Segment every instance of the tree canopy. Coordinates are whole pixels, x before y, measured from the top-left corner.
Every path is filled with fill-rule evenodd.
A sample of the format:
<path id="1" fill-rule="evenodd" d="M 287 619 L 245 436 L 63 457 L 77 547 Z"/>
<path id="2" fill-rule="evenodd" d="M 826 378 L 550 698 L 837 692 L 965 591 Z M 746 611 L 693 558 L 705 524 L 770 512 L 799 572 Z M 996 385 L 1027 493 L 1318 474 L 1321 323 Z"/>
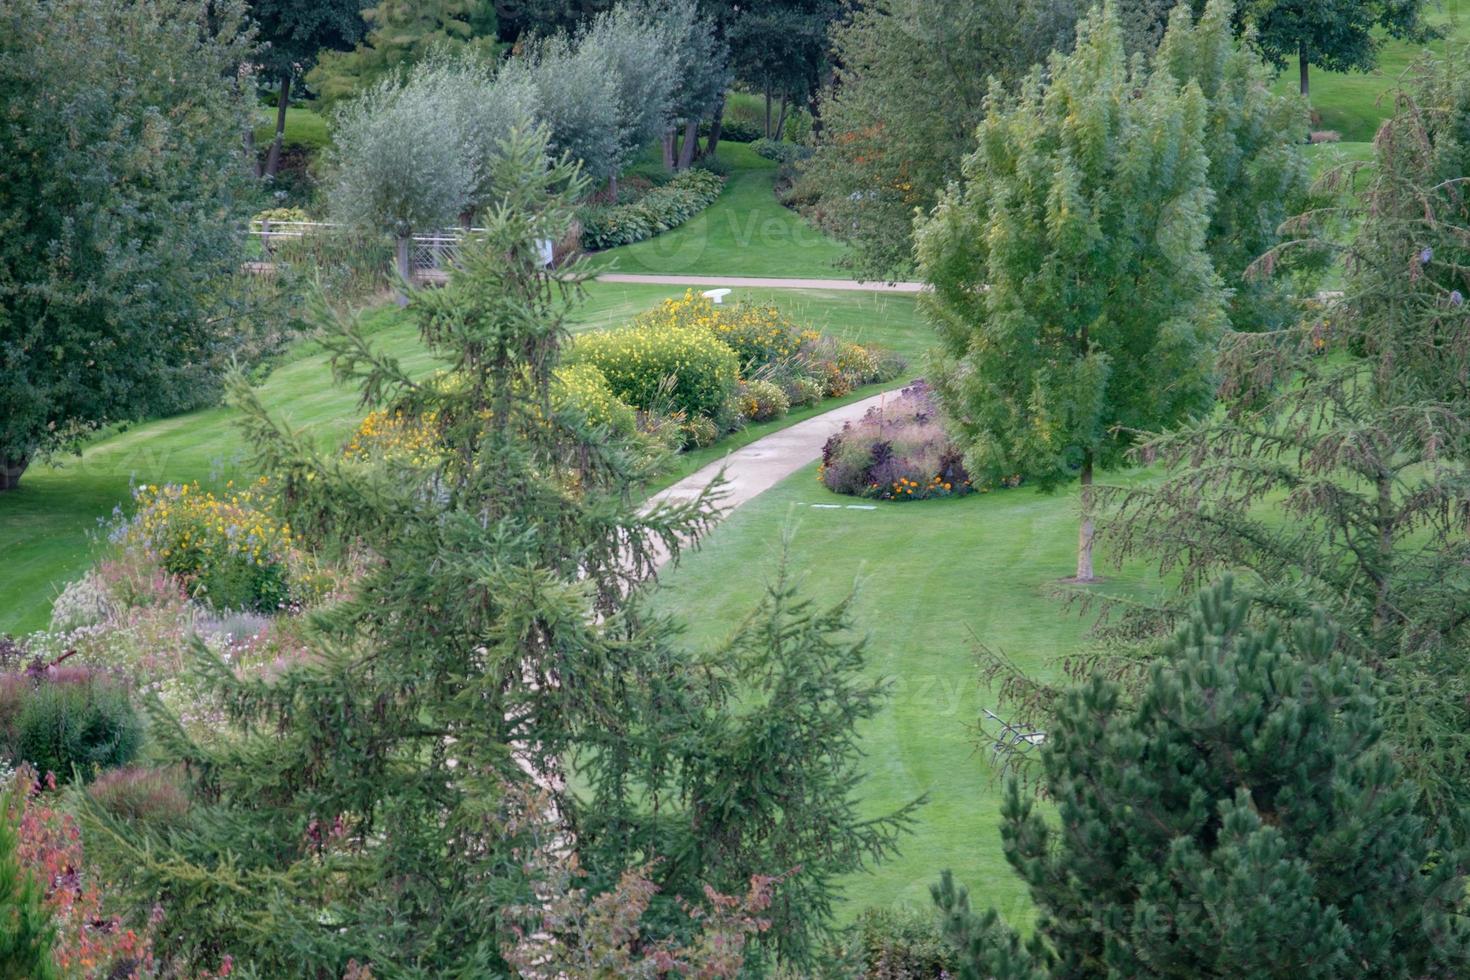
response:
<path id="1" fill-rule="evenodd" d="M 1383 37 L 1422 39 L 1430 33 L 1423 17 L 1425 0 L 1244 0 L 1244 14 L 1256 31 L 1256 42 L 1272 63 L 1283 68 L 1290 58 L 1298 61 L 1300 93 L 1309 95 L 1309 66 L 1314 64 L 1332 71 L 1368 71 L 1375 67 Z"/>
<path id="2" fill-rule="evenodd" d="M 1045 489 L 1082 477 L 1084 510 L 1076 578 L 1093 578 L 1088 491 L 1094 465 L 1109 466 L 1121 461 L 1136 432 L 1171 425 L 1207 409 L 1212 402 L 1214 345 L 1224 325 L 1224 295 L 1205 248 L 1212 203 L 1204 141 L 1209 104 L 1195 82 L 1182 87 L 1165 72 L 1139 74 L 1126 55 L 1116 11 L 1111 3 L 1082 21 L 1073 54 L 1052 56 L 1046 74 L 1033 71 L 1014 96 L 993 85 L 978 132 L 978 148 L 964 163 L 962 182 L 946 193 L 917 236 L 921 271 L 935 289 L 926 304 L 938 326 L 942 347 L 933 380 L 973 476 L 993 480 L 1019 475 Z"/>
<path id="3" fill-rule="evenodd" d="M 193 407 L 209 399 L 217 374 L 250 334 L 233 292 L 244 256 L 239 228 L 249 209 L 249 175 L 242 150 L 253 86 L 235 81 L 252 50 L 240 6 L 192 0 L 15 0 L 0 8 L 0 156 L 7 161 L 6 179 L 0 183 L 0 489 L 14 486 L 30 459 L 59 448 L 88 427 Z"/>
<path id="4" fill-rule="evenodd" d="M 823 125 L 813 158 L 803 169 L 802 181 L 817 193 L 816 217 L 829 232 L 853 244 L 857 272 L 875 278 L 908 274 L 912 267 L 915 212 L 928 213 L 949 181 L 959 177 L 961 161 L 974 149 L 975 131 L 984 114 L 990 78 L 1013 83 L 1056 49 L 1070 47 L 1076 14 L 1052 0 L 1028 0 L 1020 4 L 942 0 L 930 3 L 883 0 L 859 6 L 832 28 L 834 78 L 821 94 L 820 111 Z"/>

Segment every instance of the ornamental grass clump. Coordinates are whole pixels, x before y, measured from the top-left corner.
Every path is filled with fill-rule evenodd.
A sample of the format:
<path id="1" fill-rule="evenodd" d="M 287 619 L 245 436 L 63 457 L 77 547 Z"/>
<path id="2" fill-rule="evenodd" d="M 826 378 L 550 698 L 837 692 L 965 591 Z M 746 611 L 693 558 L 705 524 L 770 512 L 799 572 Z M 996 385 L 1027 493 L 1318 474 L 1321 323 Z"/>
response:
<path id="1" fill-rule="evenodd" d="M 123 532 L 124 544 L 142 544 L 168 573 L 183 583 L 189 594 L 221 610 L 236 609 L 269 612 L 287 607 L 291 599 L 292 529 L 274 515 L 266 476 L 245 487 L 237 489 L 231 480 L 222 496 L 201 489 L 197 483 L 142 486 L 133 491 L 137 512 Z"/>
<path id="2" fill-rule="evenodd" d="M 923 381 L 903 389 L 893 402 L 870 410 L 856 425 L 849 423 L 825 443 L 819 477 L 826 486 L 835 492 L 883 500 L 913 500 L 964 495 L 975 489 L 957 448 L 951 442 L 938 416 L 932 394 Z"/>

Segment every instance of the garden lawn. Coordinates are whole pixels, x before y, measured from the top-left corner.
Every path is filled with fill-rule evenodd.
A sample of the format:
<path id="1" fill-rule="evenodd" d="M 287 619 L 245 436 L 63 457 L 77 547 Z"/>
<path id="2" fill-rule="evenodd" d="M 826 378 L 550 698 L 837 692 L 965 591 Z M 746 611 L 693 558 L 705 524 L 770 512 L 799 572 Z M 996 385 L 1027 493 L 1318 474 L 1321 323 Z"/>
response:
<path id="1" fill-rule="evenodd" d="M 893 685 L 890 703 L 861 733 L 868 776 L 859 791 L 866 814 L 877 815 L 927 793 L 914 833 L 902 839 L 899 857 L 849 881 L 840 916 L 847 921 L 865 906 L 899 903 L 929 909 L 928 886 L 950 867 L 980 908 L 994 905 L 1016 924 L 1029 925 L 1032 913 L 1023 887 L 1004 860 L 998 829 L 1002 791 L 976 727 L 983 707 L 994 708 L 994 700 L 979 682 L 974 654 L 976 641 L 1003 653 L 1036 679 L 1057 679 L 1061 659 L 1083 641 L 1086 622 L 1054 595 L 1056 581 L 1075 567 L 1076 525 L 1075 490 L 1048 497 L 1027 488 L 922 502 L 886 503 L 838 496 L 820 485 L 813 465 L 744 506 L 717 527 L 702 548 L 665 573 L 660 605 L 691 623 L 690 643 L 715 644 L 754 606 L 778 563 L 783 527 L 793 529 L 790 561 L 800 571 L 805 593 L 827 603 L 839 600 L 856 581 L 862 582 L 855 606 L 857 628 L 869 635 L 868 671 Z M 1152 575 L 1111 579 L 1103 589 L 1131 593 Z M 873 504 L 875 510 L 813 509 L 812 503 Z"/>
<path id="2" fill-rule="evenodd" d="M 301 146 L 314 154 L 325 148 L 330 142 L 327 120 L 315 110 L 300 106 L 288 106 L 283 146 Z M 276 109 L 271 106 L 257 109 L 257 121 L 254 133 L 257 151 L 264 152 L 274 139 L 276 116 Z"/>
<path id="3" fill-rule="evenodd" d="M 1392 111 L 1392 93 L 1413 63 L 1427 50 L 1442 57 L 1455 48 L 1464 57 L 1464 45 L 1470 44 L 1470 5 L 1464 0 L 1442 0 L 1436 12 L 1434 3 L 1429 5 L 1430 21 L 1443 29 L 1446 36 L 1424 45 L 1392 40 L 1386 41 L 1381 49 L 1378 69 L 1370 73 L 1334 73 L 1312 66 L 1310 74 L 1311 105 L 1319 118 L 1319 129 L 1338 131 L 1344 141 L 1371 141 L 1381 123 Z M 1298 85 L 1296 63 L 1293 59 L 1276 82 L 1276 91 L 1295 92 Z"/>
<path id="4" fill-rule="evenodd" d="M 644 241 L 599 253 L 593 260 L 598 267 L 623 273 L 767 276 L 807 278 L 847 278 L 849 274 L 839 265 L 848 253 L 846 247 L 821 233 L 799 215 L 781 205 L 773 193 L 776 164 L 755 154 L 747 144 L 720 142 L 716 155 L 731 169 L 725 189 L 715 203 L 683 225 Z"/>
<path id="5" fill-rule="evenodd" d="M 18 489 L 0 496 L 0 634 L 28 632 L 46 626 L 52 601 L 60 588 L 83 572 L 96 554 L 95 533 L 116 507 L 127 505 L 135 483 L 190 482 L 217 486 L 234 477 L 250 477 L 246 449 L 234 425 L 233 409 L 215 408 L 135 425 L 92 441 L 80 459 L 66 458 L 57 466 L 33 466 Z M 912 295 L 780 291 L 762 295 L 815 326 L 858 341 L 883 343 L 915 359 L 933 335 L 917 316 Z M 354 391 L 332 385 L 325 355 L 312 342 L 304 342 L 258 388 L 263 402 L 295 428 L 309 431 L 321 446 L 340 444 L 362 416 Z M 619 324 L 662 299 L 683 293 L 671 287 L 592 283 L 587 305 L 578 311 L 578 329 Z M 402 358 L 412 370 L 427 372 L 435 365 L 420 346 L 412 327 L 393 306 L 367 313 L 366 322 L 381 348 Z M 739 444 L 722 442 L 708 452 L 713 459 Z M 804 416 L 765 424 L 770 430 Z M 677 460 L 681 475 L 688 462 Z"/>

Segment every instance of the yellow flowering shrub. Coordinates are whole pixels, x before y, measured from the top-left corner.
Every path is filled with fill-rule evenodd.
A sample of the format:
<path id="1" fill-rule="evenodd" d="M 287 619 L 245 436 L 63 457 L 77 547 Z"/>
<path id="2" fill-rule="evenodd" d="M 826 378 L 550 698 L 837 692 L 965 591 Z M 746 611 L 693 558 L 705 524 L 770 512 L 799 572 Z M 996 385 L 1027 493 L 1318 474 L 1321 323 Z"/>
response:
<path id="1" fill-rule="evenodd" d="M 578 336 L 571 347 L 568 359 L 570 364 L 590 364 L 599 369 L 618 398 L 639 409 L 679 411 L 690 417 L 717 414 L 735 389 L 740 361 L 732 348 L 718 338 L 708 325 L 695 322 L 687 323 L 645 314 L 626 327 L 591 332 Z"/>
<path id="2" fill-rule="evenodd" d="M 273 516 L 268 493 L 268 480 L 264 477 L 242 489 L 230 484 L 222 495 L 200 489 L 198 484 L 145 485 L 134 489 L 135 516 L 123 532 L 127 543 L 142 544 L 168 573 L 181 580 L 192 594 L 204 599 L 216 608 L 274 611 L 290 601 L 290 565 L 293 549 L 291 526 Z"/>
<path id="3" fill-rule="evenodd" d="M 755 364 L 769 364 L 790 358 L 797 353 L 801 336 L 796 324 L 774 306 L 743 303 L 715 305 L 712 300 L 689 290 L 682 298 L 668 300 L 641 315 L 634 321 L 635 325 L 651 325 L 705 327 L 735 351 L 743 368 Z"/>
<path id="4" fill-rule="evenodd" d="M 616 395 L 607 379 L 597 367 L 589 363 L 578 363 L 559 367 L 555 373 L 556 385 L 552 392 L 558 407 L 575 408 L 593 425 L 605 427 L 619 434 L 630 435 L 635 431 L 636 419 L 634 409 Z"/>
<path id="5" fill-rule="evenodd" d="M 363 419 L 344 447 L 344 456 L 349 459 L 383 459 L 402 465 L 418 467 L 431 465 L 441 458 L 443 450 L 436 412 L 416 416 L 395 408 L 372 411 Z M 622 434 L 633 434 L 636 424 L 635 410 L 618 398 L 601 372 L 593 364 L 570 364 L 556 369 L 552 397 L 556 409 L 572 409 L 581 413 L 590 424 L 605 427 Z M 455 384 L 453 378 L 443 374 L 430 383 L 442 386 Z"/>

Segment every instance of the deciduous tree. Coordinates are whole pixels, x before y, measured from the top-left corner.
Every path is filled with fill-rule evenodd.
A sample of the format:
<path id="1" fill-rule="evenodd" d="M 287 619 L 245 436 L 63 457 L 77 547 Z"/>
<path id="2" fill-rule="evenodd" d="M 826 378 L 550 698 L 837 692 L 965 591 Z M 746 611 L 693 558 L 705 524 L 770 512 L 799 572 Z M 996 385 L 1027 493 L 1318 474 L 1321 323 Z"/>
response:
<path id="1" fill-rule="evenodd" d="M 31 459 L 62 447 L 87 427 L 196 406 L 213 397 L 217 373 L 249 338 L 252 323 L 234 300 L 245 249 L 240 229 L 249 209 L 250 174 L 240 154 L 241 136 L 251 124 L 248 95 L 254 85 L 235 83 L 252 50 L 240 6 L 191 0 L 18 0 L 0 6 L 0 152 L 7 164 L 0 186 L 0 490 L 14 488 Z"/>
<path id="2" fill-rule="evenodd" d="M 315 66 L 317 58 L 323 50 L 338 51 L 352 48 L 361 38 L 366 28 L 359 0 L 252 0 L 249 10 L 261 45 L 261 74 L 278 85 L 274 136 L 264 167 L 265 176 L 275 176 L 279 166 L 287 115 L 294 84 Z"/>
<path id="3" fill-rule="evenodd" d="M 1093 580 L 1091 486 L 1094 469 L 1119 462 L 1138 431 L 1170 425 L 1210 408 L 1215 343 L 1224 324 L 1223 293 L 1205 247 L 1212 202 L 1204 142 L 1208 104 L 1197 84 L 1180 85 L 1164 71 L 1140 76 L 1129 66 L 1115 9 L 1111 3 L 1083 20 L 1073 54 L 1052 56 L 1046 73 L 1033 72 L 1013 97 L 994 86 L 960 185 L 946 193 L 917 237 L 921 271 L 935 289 L 927 304 L 942 339 L 933 381 L 973 476 L 994 480 L 1018 474 L 1047 491 L 1080 476 L 1083 488 L 1076 580 Z"/>
<path id="4" fill-rule="evenodd" d="M 492 0 L 382 0 L 361 12 L 368 26 L 365 39 L 350 51 L 324 51 L 306 79 L 326 107 L 370 90 L 388 76 L 398 76 L 434 52 L 493 61 L 499 49 L 495 6 Z"/>
<path id="5" fill-rule="evenodd" d="M 1020 4 L 966 0 L 881 0 L 856 6 L 832 30 L 834 78 L 819 100 L 823 126 L 812 161 L 803 168 L 803 183 L 817 193 L 816 215 L 828 231 L 853 244 L 858 273 L 876 278 L 905 275 L 912 270 L 915 212 L 929 212 L 948 182 L 959 177 L 961 161 L 973 150 L 975 131 L 984 114 L 989 81 L 994 76 L 1012 84 L 1056 49 L 1070 47 L 1076 16 L 1070 5 L 1052 0 L 1028 0 Z"/>
<path id="6" fill-rule="evenodd" d="M 1244 0 L 1245 18 L 1256 27 L 1258 46 L 1274 64 L 1281 68 L 1294 57 L 1298 64 L 1300 95 L 1310 95 L 1309 68 L 1312 63 L 1331 71 L 1368 71 L 1375 68 L 1383 37 L 1422 39 L 1431 33 L 1423 18 L 1424 0 Z"/>

